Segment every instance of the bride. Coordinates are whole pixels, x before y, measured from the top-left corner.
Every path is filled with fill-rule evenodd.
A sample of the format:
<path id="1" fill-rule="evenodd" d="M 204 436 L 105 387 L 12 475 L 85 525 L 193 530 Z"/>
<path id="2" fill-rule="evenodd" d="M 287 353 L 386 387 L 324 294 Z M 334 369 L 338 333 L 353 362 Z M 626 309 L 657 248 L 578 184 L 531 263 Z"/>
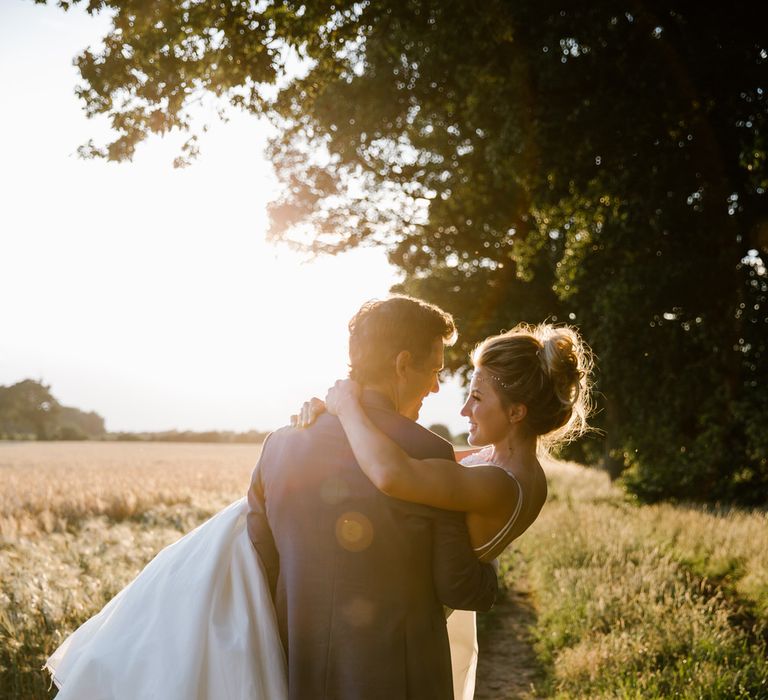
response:
<path id="1" fill-rule="evenodd" d="M 266 575 L 244 528 L 248 505 L 242 498 L 157 555 L 131 584 L 63 642 L 45 664 L 60 689 L 57 700 L 106 700 L 118 697 L 145 698 L 262 698 L 280 700 L 287 697 L 285 661 Z M 537 457 L 537 446 L 583 432 L 588 406 L 589 351 L 572 328 L 542 325 L 534 327 L 523 326 L 483 341 L 472 355 L 474 371 L 468 399 L 460 412 L 470 420 L 469 444 L 484 448 L 459 454 L 464 466 L 444 460 L 414 460 L 376 429 L 359 406 L 357 385 L 350 380 L 340 381 L 327 395 L 327 409 L 338 416 L 362 469 L 378 489 L 399 499 L 464 512 L 477 556 L 489 562 L 534 522 L 546 498 L 546 478 Z M 477 648 L 473 613 L 455 611 L 448 620 L 456 698 L 468 700 L 473 696 Z M 299 424 L 308 425 L 326 405 L 316 400 L 304 406 Z"/>

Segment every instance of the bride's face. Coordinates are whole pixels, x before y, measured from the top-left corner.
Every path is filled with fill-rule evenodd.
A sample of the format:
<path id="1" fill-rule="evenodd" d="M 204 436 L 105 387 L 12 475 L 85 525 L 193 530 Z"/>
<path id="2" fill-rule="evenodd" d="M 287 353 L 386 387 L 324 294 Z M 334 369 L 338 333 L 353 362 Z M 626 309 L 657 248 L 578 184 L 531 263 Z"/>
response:
<path id="1" fill-rule="evenodd" d="M 469 418 L 469 429 L 468 444 L 475 446 L 484 446 L 498 443 L 504 440 L 509 434 L 511 426 L 509 411 L 504 408 L 494 386 L 494 378 L 481 368 L 474 371 L 467 399 L 461 411 L 461 415 Z"/>

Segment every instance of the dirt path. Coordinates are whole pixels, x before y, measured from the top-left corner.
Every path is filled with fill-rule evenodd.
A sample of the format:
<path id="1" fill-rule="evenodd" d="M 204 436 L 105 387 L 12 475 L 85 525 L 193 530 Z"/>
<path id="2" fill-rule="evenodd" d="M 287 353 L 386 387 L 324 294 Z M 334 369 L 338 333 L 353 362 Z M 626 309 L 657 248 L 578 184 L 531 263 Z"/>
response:
<path id="1" fill-rule="evenodd" d="M 536 614 L 531 601 L 530 591 L 525 580 L 514 580 L 500 596 L 491 612 L 478 619 L 479 655 L 475 700 L 534 700 L 539 697 L 532 686 L 542 675 L 532 645 L 532 637 L 527 629 L 536 621 Z"/>

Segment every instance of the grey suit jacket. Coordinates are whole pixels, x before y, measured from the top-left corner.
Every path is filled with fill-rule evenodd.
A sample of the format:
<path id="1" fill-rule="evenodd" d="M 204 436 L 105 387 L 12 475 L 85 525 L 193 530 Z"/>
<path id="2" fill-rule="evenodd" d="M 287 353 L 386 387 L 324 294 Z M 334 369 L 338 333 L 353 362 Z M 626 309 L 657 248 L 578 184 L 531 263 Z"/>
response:
<path id="1" fill-rule="evenodd" d="M 360 470 L 337 418 L 324 413 L 310 429 L 282 428 L 266 440 L 249 489 L 248 531 L 269 574 L 282 639 L 288 658 L 290 700 L 394 700 L 398 699 L 443 700 L 453 697 L 450 658 L 443 605 L 457 609 L 489 610 L 494 601 L 498 585 L 492 566 L 478 562 L 470 544 L 463 513 L 450 512 L 397 500 L 380 493 Z M 366 390 L 362 401 L 372 421 L 415 458 L 441 457 L 453 460 L 453 450 L 446 441 L 397 413 L 383 395 Z"/>

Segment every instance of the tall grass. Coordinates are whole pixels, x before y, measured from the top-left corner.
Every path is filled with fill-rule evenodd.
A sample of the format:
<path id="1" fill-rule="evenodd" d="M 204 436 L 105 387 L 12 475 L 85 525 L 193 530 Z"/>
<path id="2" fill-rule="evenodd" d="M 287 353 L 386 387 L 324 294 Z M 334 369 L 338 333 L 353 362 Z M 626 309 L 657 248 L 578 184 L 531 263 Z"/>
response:
<path id="1" fill-rule="evenodd" d="M 53 697 L 47 675 L 41 669 L 46 658 L 69 633 L 97 611 L 123 587 L 159 551 L 230 502 L 244 495 L 261 447 L 252 445 L 198 445 L 115 443 L 0 443 L 0 698 L 30 699 Z"/>
<path id="2" fill-rule="evenodd" d="M 514 558 L 522 556 L 537 599 L 539 615 L 535 630 L 538 654 L 551 673 L 547 695 L 562 698 L 692 698 L 703 699 L 768 698 L 768 665 L 765 641 L 768 532 L 765 512 L 715 511 L 666 505 L 640 507 L 628 502 L 603 474 L 570 464 L 552 464 L 546 466 L 551 484 L 550 498 L 540 518 L 506 556 L 510 576 L 514 576 Z"/>

